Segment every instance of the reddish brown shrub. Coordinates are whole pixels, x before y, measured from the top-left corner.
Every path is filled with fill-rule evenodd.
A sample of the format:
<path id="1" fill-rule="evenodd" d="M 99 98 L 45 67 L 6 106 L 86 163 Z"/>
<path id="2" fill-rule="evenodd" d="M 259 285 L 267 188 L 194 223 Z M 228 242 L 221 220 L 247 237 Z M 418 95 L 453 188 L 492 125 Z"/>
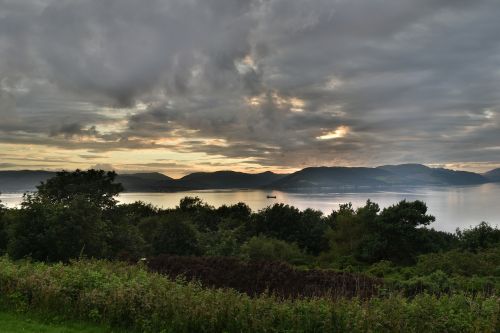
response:
<path id="1" fill-rule="evenodd" d="M 363 275 L 323 270 L 298 270 L 287 264 L 279 262 L 259 261 L 244 261 L 237 258 L 225 257 L 189 257 L 161 255 L 148 260 L 148 267 L 152 270 L 173 278 L 183 276 L 188 280 L 199 280 L 204 286 L 219 288 L 232 288 L 249 295 L 254 296 L 267 292 L 283 298 L 326 296 L 334 298 L 347 297 L 354 297 L 367 298 L 375 295 L 382 284 L 382 280 L 368 277 Z"/>

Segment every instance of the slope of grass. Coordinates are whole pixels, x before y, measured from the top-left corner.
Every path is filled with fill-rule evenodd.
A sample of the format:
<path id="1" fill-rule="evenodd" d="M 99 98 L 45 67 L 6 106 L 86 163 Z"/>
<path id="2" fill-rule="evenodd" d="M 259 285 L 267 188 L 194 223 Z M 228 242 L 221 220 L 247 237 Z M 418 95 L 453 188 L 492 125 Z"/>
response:
<path id="1" fill-rule="evenodd" d="M 423 294 L 410 299 L 396 294 L 367 300 L 314 298 L 284 300 L 268 295 L 252 298 L 235 290 L 207 289 L 196 283 L 170 280 L 158 274 L 148 272 L 141 267 L 103 261 L 78 261 L 69 265 L 22 262 L 13 262 L 4 257 L 0 259 L 0 302 L 14 310 L 28 312 L 38 312 L 46 315 L 110 325 L 142 332 L 162 333 L 175 332 L 403 332 L 496 332 L 500 329 L 498 318 L 500 305 L 498 297 L 461 294 L 439 296 Z"/>
<path id="2" fill-rule="evenodd" d="M 5 333 L 114 333 L 119 331 L 104 327 L 90 324 L 72 322 L 66 321 L 58 323 L 48 323 L 41 319 L 33 316 L 29 316 L 26 314 L 16 314 L 4 312 L 0 312 L 0 332 Z"/>

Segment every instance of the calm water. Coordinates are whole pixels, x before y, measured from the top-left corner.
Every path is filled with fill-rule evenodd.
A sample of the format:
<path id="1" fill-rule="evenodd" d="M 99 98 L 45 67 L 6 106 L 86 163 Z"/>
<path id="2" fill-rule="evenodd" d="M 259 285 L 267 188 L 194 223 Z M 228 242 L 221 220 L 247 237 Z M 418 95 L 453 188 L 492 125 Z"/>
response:
<path id="1" fill-rule="evenodd" d="M 211 205 L 218 207 L 224 204 L 246 203 L 255 211 L 277 202 L 289 204 L 301 209 L 312 208 L 320 210 L 328 214 L 334 209 L 338 209 L 340 204 L 351 202 L 356 207 L 363 205 L 368 198 L 377 203 L 382 207 L 386 207 L 403 199 L 412 200 L 421 200 L 427 203 L 430 213 L 436 217 L 436 221 L 432 226 L 438 230 L 453 231 L 458 227 L 462 228 L 477 224 L 482 221 L 486 221 L 494 225 L 500 225 L 500 184 L 487 184 L 479 186 L 415 188 L 391 191 L 376 191 L 357 193 L 288 193 L 277 191 L 247 190 L 223 190 L 195 191 L 171 193 L 125 193 L 119 196 L 119 201 L 123 203 L 130 203 L 140 200 L 164 208 L 171 208 L 177 206 L 181 198 L 188 196 L 198 196 Z M 19 204 L 22 198 L 22 194 L 1 194 L 0 200 L 9 207 L 13 207 Z M 277 199 L 267 199 L 266 195 L 275 195 Z"/>

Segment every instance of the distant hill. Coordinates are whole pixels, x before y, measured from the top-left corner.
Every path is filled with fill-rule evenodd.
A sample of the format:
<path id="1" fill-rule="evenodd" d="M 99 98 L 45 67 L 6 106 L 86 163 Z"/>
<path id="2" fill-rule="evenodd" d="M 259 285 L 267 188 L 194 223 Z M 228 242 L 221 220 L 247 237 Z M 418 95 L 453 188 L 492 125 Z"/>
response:
<path id="1" fill-rule="evenodd" d="M 19 192 L 34 191 L 37 185 L 41 182 L 46 180 L 54 176 L 56 172 L 42 171 L 20 170 L 22 171 L 0 171 L 0 192 L 6 193 L 7 192 Z"/>
<path id="2" fill-rule="evenodd" d="M 401 185 L 411 186 L 426 185 L 438 185 L 442 186 L 451 185 L 466 185 L 481 184 L 489 182 L 487 178 L 481 175 L 475 173 L 463 171 L 457 171 L 440 168 L 430 168 L 426 166 L 418 164 L 405 164 L 401 165 L 387 165 L 374 168 L 346 167 L 316 167 L 303 169 L 284 178 L 270 185 L 270 187 L 284 190 L 289 189 L 326 188 L 346 187 L 350 188 L 355 187 L 379 187 Z"/>
<path id="3" fill-rule="evenodd" d="M 500 168 L 496 168 L 498 169 L 495 169 L 485 173 L 484 175 L 489 181 L 494 182 L 500 182 Z"/>
<path id="4" fill-rule="evenodd" d="M 144 173 L 118 174 L 116 181 L 122 184 L 126 192 L 165 192 L 185 190 L 206 189 L 256 188 L 262 187 L 286 176 L 269 172 L 255 174 L 251 174 L 229 171 L 218 171 L 211 173 L 196 173 L 190 174 L 180 179 L 174 179 L 163 174 L 159 173 Z M 56 172 L 38 171 L 0 171 L 0 192 L 22 192 L 35 190 L 37 185 L 49 178 L 55 176 Z"/>
<path id="5" fill-rule="evenodd" d="M 393 176 L 390 172 L 381 169 L 356 167 L 352 168 L 346 167 L 311 167 L 303 169 L 285 177 L 271 184 L 270 187 L 281 189 L 319 188 L 354 186 L 365 186 L 369 187 L 387 185 L 387 179 Z"/>
<path id="6" fill-rule="evenodd" d="M 396 186 L 437 186 L 482 184 L 489 182 L 500 182 L 500 169 L 493 170 L 483 175 L 470 172 L 428 167 L 420 164 L 405 164 L 401 165 L 386 165 L 374 168 L 360 167 L 314 167 L 306 168 L 288 175 L 278 174 L 268 172 L 253 174 L 232 171 L 202 172 L 192 173 L 177 180 L 160 173 L 145 173 L 119 174 L 116 181 L 122 183 L 126 192 L 166 192 L 186 190 L 217 189 L 241 189 L 270 188 L 282 190 L 291 190 L 333 188 L 362 188 Z M 33 191 L 39 183 L 55 175 L 55 172 L 41 171 L 0 171 L 0 192 L 18 192 Z"/>
<path id="7" fill-rule="evenodd" d="M 467 185 L 480 184 L 488 182 L 488 179 L 481 175 L 472 172 L 451 170 L 442 168 L 432 168 L 419 164 L 404 164 L 400 165 L 390 165 L 377 167 L 388 171 L 402 178 L 398 182 L 408 185 Z"/>
<path id="8" fill-rule="evenodd" d="M 133 174 L 121 174 L 117 176 L 116 181 L 122 184 L 126 192 L 160 192 L 165 191 L 170 188 L 174 186 L 175 180 L 172 178 L 160 173 L 137 173 Z"/>
<path id="9" fill-rule="evenodd" d="M 22 171 L 0 171 L 0 193 L 34 191 L 41 182 L 55 176 L 57 172 L 24 170 Z M 146 192 L 163 191 L 172 186 L 173 179 L 160 173 L 137 173 L 135 174 L 124 174 L 118 175 L 116 181 L 122 183 L 126 191 L 135 192 L 145 191 Z"/>
<path id="10" fill-rule="evenodd" d="M 276 174 L 271 172 L 267 172 L 255 174 L 251 174 L 231 171 L 216 171 L 218 172 L 206 173 L 202 172 L 190 174 L 178 180 L 175 184 L 178 188 L 201 189 L 220 189 L 243 188 L 259 188 L 272 183 L 282 178 L 287 175 Z"/>

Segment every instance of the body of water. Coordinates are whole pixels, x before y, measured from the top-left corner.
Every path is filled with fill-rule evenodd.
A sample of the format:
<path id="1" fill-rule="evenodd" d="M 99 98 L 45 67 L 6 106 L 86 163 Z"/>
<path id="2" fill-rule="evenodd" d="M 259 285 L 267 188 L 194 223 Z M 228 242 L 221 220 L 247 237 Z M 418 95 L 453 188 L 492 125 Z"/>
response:
<path id="1" fill-rule="evenodd" d="M 249 190 L 214 190 L 192 191 L 169 193 L 124 193 L 119 196 L 119 201 L 123 203 L 131 203 L 137 201 L 142 201 L 163 208 L 173 208 L 179 204 L 180 199 L 187 196 L 195 196 L 199 197 L 209 204 L 217 207 L 225 204 L 228 205 L 243 202 L 250 206 L 253 210 L 259 210 L 275 203 L 283 203 L 295 206 L 300 209 L 313 208 L 328 214 L 333 210 L 338 209 L 340 204 L 351 202 L 355 208 L 361 206 L 369 199 L 379 204 L 382 208 L 394 204 L 403 199 L 412 200 L 421 200 L 427 203 L 430 213 L 436 217 L 436 222 L 432 224 L 435 229 L 446 231 L 453 231 L 458 227 L 462 228 L 476 225 L 482 221 L 486 221 L 493 225 L 500 225 L 500 184 L 486 184 L 478 186 L 450 187 L 422 187 L 399 189 L 392 191 L 336 192 L 308 193 L 293 193 L 277 191 Z M 22 201 L 22 194 L 0 194 L 0 200 L 9 207 L 14 207 Z M 276 196 L 276 199 L 268 199 L 267 195 Z"/>

